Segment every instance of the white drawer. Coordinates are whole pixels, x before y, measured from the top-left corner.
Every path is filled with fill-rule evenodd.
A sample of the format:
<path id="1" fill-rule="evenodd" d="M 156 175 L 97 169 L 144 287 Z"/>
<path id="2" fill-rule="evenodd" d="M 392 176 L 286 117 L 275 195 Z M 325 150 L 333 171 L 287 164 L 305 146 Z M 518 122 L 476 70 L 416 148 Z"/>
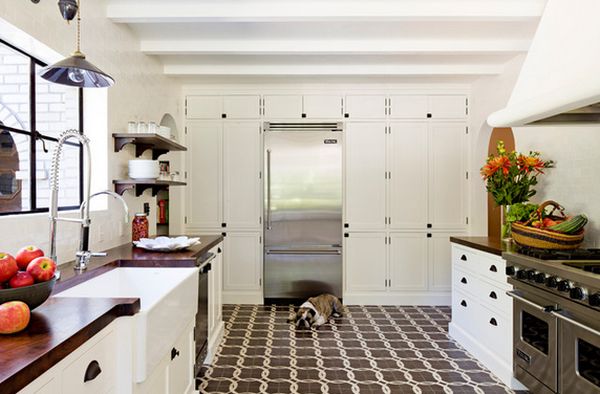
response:
<path id="1" fill-rule="evenodd" d="M 481 305 L 477 320 L 477 325 L 481 331 L 478 337 L 490 352 L 508 364 L 512 363 L 512 320 L 506 318 L 501 314 L 485 307 Z"/>
<path id="2" fill-rule="evenodd" d="M 479 267 L 480 273 L 485 277 L 491 281 L 500 285 L 507 285 L 506 274 L 506 261 L 501 258 L 494 255 L 495 256 L 487 258 L 483 256 Z"/>
<path id="3" fill-rule="evenodd" d="M 463 270 L 475 272 L 477 268 L 480 256 L 478 255 L 471 249 L 455 245 L 452 245 L 452 260 L 453 266 L 459 268 Z"/>
<path id="4" fill-rule="evenodd" d="M 512 314 L 512 299 L 506 294 L 507 286 L 497 286 L 496 284 L 481 279 L 476 282 L 476 298 L 485 306 L 500 312 L 504 318 L 509 318 Z"/>
<path id="5" fill-rule="evenodd" d="M 477 275 L 471 272 L 458 269 L 454 268 L 452 274 L 452 283 L 453 291 L 457 291 L 467 292 L 472 295 L 476 295 L 478 286 L 477 283 L 480 280 Z"/>
<path id="6" fill-rule="evenodd" d="M 86 352 L 66 367 L 62 373 L 62 380 L 63 394 L 78 394 L 83 393 L 90 394 L 100 393 L 104 394 L 114 389 L 116 385 L 117 344 L 115 331 L 110 331 Z M 93 364 L 98 365 L 100 372 L 92 380 L 85 381 L 86 369 L 94 370 Z"/>
<path id="7" fill-rule="evenodd" d="M 454 289 L 452 299 L 452 322 L 463 330 L 468 332 L 475 337 L 479 336 L 477 327 L 473 324 L 476 317 L 480 315 L 482 307 L 474 299 L 471 295 Z"/>

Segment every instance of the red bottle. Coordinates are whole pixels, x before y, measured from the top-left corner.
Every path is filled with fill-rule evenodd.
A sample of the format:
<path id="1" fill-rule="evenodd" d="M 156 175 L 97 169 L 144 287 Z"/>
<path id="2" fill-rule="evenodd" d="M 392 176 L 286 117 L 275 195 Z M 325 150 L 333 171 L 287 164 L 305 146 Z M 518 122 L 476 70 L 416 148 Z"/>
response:
<path id="1" fill-rule="evenodd" d="M 136 213 L 134 218 L 132 222 L 132 241 L 138 241 L 142 238 L 148 238 L 149 234 L 149 224 L 146 213 Z"/>

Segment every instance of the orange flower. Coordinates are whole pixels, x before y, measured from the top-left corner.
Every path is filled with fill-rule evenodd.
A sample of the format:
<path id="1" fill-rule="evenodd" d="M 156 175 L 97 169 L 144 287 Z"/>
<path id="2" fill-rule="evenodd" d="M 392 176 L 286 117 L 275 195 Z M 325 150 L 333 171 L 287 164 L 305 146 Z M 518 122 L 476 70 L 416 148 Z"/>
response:
<path id="1" fill-rule="evenodd" d="M 486 179 L 494 175 L 498 171 L 502 171 L 504 175 L 508 175 L 511 166 L 510 159 L 506 156 L 496 156 L 498 157 L 493 157 L 489 159 L 487 164 L 483 166 L 481 170 L 481 174 L 485 180 Z"/>
<path id="2" fill-rule="evenodd" d="M 484 179 L 488 179 L 490 177 L 494 175 L 497 170 L 497 168 L 488 163 L 481 168 L 481 174 Z"/>
<path id="3" fill-rule="evenodd" d="M 494 157 L 493 163 L 498 169 L 502 171 L 504 175 L 508 175 L 511 165 L 509 158 L 506 156 L 499 156 L 495 158 Z"/>
<path id="4" fill-rule="evenodd" d="M 543 173 L 542 169 L 545 168 L 545 163 L 537 157 L 533 156 L 528 156 L 520 155 L 518 158 L 518 165 L 520 170 L 528 173 L 534 170 L 539 173 Z"/>

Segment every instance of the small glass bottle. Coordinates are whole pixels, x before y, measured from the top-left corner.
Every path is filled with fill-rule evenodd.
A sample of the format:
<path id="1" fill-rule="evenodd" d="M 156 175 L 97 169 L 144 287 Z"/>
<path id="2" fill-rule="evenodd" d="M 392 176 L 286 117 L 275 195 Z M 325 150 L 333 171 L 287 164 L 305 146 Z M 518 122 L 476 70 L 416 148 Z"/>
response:
<path id="1" fill-rule="evenodd" d="M 149 234 L 149 224 L 146 213 L 136 213 L 133 221 L 132 222 L 132 241 L 138 241 L 142 238 L 148 238 Z"/>

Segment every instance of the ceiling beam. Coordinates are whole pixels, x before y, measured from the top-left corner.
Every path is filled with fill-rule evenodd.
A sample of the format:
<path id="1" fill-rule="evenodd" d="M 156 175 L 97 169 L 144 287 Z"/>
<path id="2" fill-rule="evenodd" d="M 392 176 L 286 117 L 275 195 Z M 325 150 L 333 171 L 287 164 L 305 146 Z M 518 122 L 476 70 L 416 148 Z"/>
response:
<path id="1" fill-rule="evenodd" d="M 249 1 L 221 0 L 203 1 L 181 0 L 162 1 L 154 0 L 110 0 L 106 9 L 107 17 L 118 23 L 240 22 L 264 22 L 355 21 L 372 22 L 385 21 L 527 21 L 540 19 L 546 0 L 454 0 L 450 1 L 436 0 L 361 0 L 307 0 L 301 1 L 279 0 L 257 0 Z"/>
<path id="2" fill-rule="evenodd" d="M 141 40 L 140 48 L 142 52 L 152 55 L 312 55 L 384 55 L 471 54 L 494 54 L 527 52 L 531 39 L 479 39 L 461 40 L 457 39 L 391 40 L 280 40 L 250 40 L 238 39 L 236 40 Z"/>
<path id="3" fill-rule="evenodd" d="M 207 76 L 211 75 L 234 76 L 255 76 L 268 75 L 272 76 L 283 75 L 306 76 L 310 75 L 319 76 L 328 75 L 337 76 L 342 75 L 365 76 L 432 76 L 497 75 L 502 73 L 504 68 L 502 65 L 472 65 L 468 64 L 462 65 L 404 65 L 400 64 L 394 65 L 279 65 L 275 64 L 267 65 L 257 65 L 213 64 L 209 65 L 193 64 L 164 64 L 164 74 L 170 76 Z"/>

